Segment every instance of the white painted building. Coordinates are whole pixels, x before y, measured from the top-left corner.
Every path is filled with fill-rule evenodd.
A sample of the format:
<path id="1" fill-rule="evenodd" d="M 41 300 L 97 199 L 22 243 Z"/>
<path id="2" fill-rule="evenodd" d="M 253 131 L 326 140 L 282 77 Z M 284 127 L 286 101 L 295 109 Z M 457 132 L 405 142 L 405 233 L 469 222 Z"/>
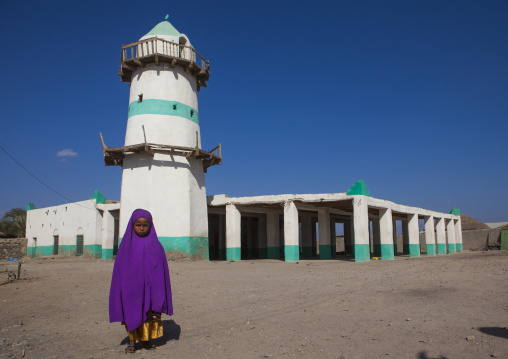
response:
<path id="1" fill-rule="evenodd" d="M 98 190 L 89 200 L 65 204 L 57 206 L 37 209 L 30 203 L 27 208 L 26 236 L 28 240 L 27 256 L 75 255 L 87 254 L 97 258 L 107 259 L 112 257 L 118 245 L 118 235 L 119 203 L 107 203 Z"/>

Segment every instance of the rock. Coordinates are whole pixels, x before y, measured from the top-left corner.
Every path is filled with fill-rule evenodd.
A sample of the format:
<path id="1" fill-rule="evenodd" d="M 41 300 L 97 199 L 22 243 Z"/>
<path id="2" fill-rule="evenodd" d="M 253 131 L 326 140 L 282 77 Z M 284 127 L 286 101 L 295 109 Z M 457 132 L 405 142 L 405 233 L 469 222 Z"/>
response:
<path id="1" fill-rule="evenodd" d="M 411 318 L 406 318 L 406 321 L 411 321 Z"/>
<path id="2" fill-rule="evenodd" d="M 475 339 L 475 337 L 471 335 L 472 336 L 467 336 L 466 339 L 468 341 L 474 341 Z"/>

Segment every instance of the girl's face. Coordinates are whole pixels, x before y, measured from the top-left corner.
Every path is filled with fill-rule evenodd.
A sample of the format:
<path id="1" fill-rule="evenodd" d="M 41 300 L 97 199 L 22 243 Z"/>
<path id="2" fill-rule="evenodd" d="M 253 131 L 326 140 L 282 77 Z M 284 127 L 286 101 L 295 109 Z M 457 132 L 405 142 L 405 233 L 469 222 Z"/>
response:
<path id="1" fill-rule="evenodd" d="M 146 218 L 142 217 L 139 217 L 134 223 L 134 231 L 138 237 L 144 237 L 148 235 L 149 233 L 150 227 L 149 222 Z"/>

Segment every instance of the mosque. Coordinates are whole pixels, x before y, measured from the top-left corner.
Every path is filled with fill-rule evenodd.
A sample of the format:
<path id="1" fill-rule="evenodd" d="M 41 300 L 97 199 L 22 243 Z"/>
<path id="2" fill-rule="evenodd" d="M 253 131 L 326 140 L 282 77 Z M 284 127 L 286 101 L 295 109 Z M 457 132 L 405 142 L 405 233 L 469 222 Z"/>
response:
<path id="1" fill-rule="evenodd" d="M 27 205 L 28 256 L 77 255 L 89 254 L 107 260 L 115 255 L 131 214 L 137 208 L 146 208 L 152 213 L 159 238 L 169 257 L 214 260 L 277 259 L 292 262 L 305 258 L 332 259 L 339 253 L 360 262 L 376 257 L 387 261 L 399 253 L 411 256 L 445 254 L 463 250 L 460 211 L 455 208 L 448 213 L 441 213 L 372 198 L 363 181 L 358 181 L 344 193 L 271 195 L 250 197 L 232 197 L 222 194 L 207 197 L 204 176 L 208 168 L 222 163 L 222 150 L 220 145 L 209 151 L 202 150 L 197 93 L 206 86 L 210 73 L 209 62 L 192 45 L 188 37 L 176 30 L 166 18 L 138 41 L 122 46 L 119 75 L 122 82 L 130 83 L 130 95 L 124 147 L 108 147 L 101 136 L 105 166 L 122 166 L 121 201 L 109 201 L 97 190 L 89 200 L 38 209 L 32 204 Z M 402 229 L 402 246 L 397 246 L 397 220 Z M 345 235 L 338 240 L 335 231 L 340 225 Z M 420 219 L 424 224 L 424 236 L 420 236 Z"/>

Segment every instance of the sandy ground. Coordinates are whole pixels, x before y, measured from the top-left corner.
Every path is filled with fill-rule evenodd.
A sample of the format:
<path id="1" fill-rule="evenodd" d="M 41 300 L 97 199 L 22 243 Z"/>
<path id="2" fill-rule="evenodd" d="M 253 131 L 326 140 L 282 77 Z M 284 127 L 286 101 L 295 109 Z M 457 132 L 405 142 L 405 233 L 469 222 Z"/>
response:
<path id="1" fill-rule="evenodd" d="M 119 323 L 108 323 L 108 297 L 113 261 L 100 261 L 84 258 L 25 259 L 22 268 L 22 279 L 0 287 L 0 358 L 108 358 L 113 357 L 176 358 L 504 358 L 508 357 L 508 252 L 464 252 L 446 256 L 413 258 L 398 257 L 393 261 L 375 261 L 360 263 L 339 260 L 321 261 L 301 261 L 297 264 L 270 260 L 231 262 L 169 262 L 173 289 L 174 317 L 163 317 L 164 337 L 155 341 L 158 346 L 155 351 L 139 350 L 132 354 L 125 354 L 126 332 Z"/>

